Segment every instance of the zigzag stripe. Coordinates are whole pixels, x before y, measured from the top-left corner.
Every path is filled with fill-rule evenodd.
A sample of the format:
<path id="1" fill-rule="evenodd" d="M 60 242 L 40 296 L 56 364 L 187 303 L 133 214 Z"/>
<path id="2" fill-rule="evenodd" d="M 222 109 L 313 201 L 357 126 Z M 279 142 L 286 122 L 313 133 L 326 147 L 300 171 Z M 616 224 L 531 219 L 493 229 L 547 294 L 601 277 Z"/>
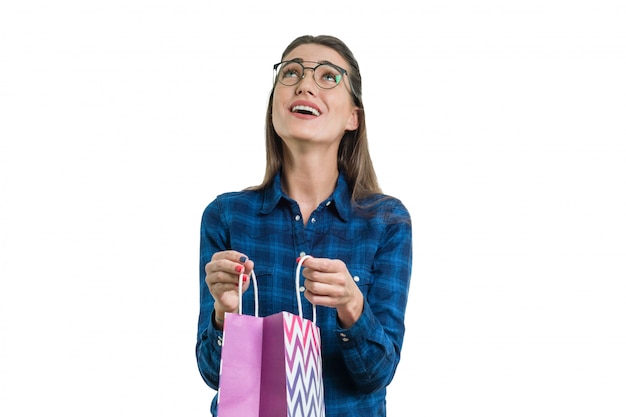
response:
<path id="1" fill-rule="evenodd" d="M 285 348 L 287 379 L 287 398 L 291 417 L 321 417 L 325 416 L 324 398 L 322 376 L 322 368 L 320 346 L 320 329 L 308 320 L 303 320 L 298 316 L 292 315 L 284 317 L 285 337 Z"/>
<path id="2" fill-rule="evenodd" d="M 318 373 L 306 379 L 299 376 L 295 379 L 288 379 L 286 388 L 287 398 L 292 399 L 299 395 L 303 395 L 311 401 L 323 402 L 324 398 L 323 393 L 323 383 Z"/>
<path id="3" fill-rule="evenodd" d="M 286 337 L 286 341 L 291 344 L 295 338 L 300 337 L 304 340 L 310 340 L 310 334 L 316 327 L 311 321 L 300 318 L 302 317 L 285 312 L 283 315 L 283 320 Z"/>
<path id="4" fill-rule="evenodd" d="M 323 399 L 315 401 L 311 404 L 306 404 L 306 401 L 304 401 L 302 396 L 299 393 L 296 398 L 293 399 L 293 401 L 289 401 L 288 414 L 289 417 L 325 417 L 325 409 Z M 308 398 L 305 395 L 304 399 Z"/>
<path id="5" fill-rule="evenodd" d="M 318 365 L 322 362 L 321 361 L 317 361 L 310 366 L 306 367 L 301 365 L 297 365 L 292 368 L 285 368 L 286 374 L 286 379 L 291 383 L 295 385 L 301 380 L 304 381 L 315 378 L 321 378 L 321 366 Z"/>
<path id="6" fill-rule="evenodd" d="M 291 365 L 297 357 L 297 353 L 302 352 L 307 352 L 311 351 L 316 352 L 320 352 L 320 336 L 319 329 L 311 322 L 307 320 L 303 322 L 298 316 L 293 316 L 292 314 L 291 320 L 286 320 L 290 317 L 285 317 L 284 323 L 285 335 L 285 346 L 287 352 L 293 352 L 293 356 L 288 354 L 288 360 Z M 302 329 L 300 328 L 304 327 L 305 331 L 296 331 Z M 308 356 L 308 352 L 306 355 L 300 355 L 303 356 Z"/>
<path id="7" fill-rule="evenodd" d="M 287 395 L 288 403 L 291 404 L 299 398 L 302 397 L 307 400 L 306 405 L 309 406 L 318 406 L 324 402 L 323 384 L 321 377 L 317 373 L 307 380 L 309 381 L 300 378 L 294 381 L 287 380 Z"/>
<path id="8" fill-rule="evenodd" d="M 299 340 L 292 346 L 285 346 L 285 351 L 286 361 L 288 369 L 292 369 L 299 366 L 302 366 L 307 369 L 312 366 L 317 366 L 318 359 L 320 358 L 320 350 L 316 348 L 316 346 L 311 345 L 307 346 L 303 346 Z"/>
<path id="9" fill-rule="evenodd" d="M 303 345 L 299 337 L 294 337 L 292 346 L 286 343 L 285 350 L 287 377 L 293 380 L 297 376 L 304 378 L 310 377 L 309 373 L 317 369 L 321 369 L 321 353 L 319 347 L 319 342 L 315 343 L 310 343 Z M 320 340 L 319 329 L 315 327 L 309 334 L 314 341 Z"/>

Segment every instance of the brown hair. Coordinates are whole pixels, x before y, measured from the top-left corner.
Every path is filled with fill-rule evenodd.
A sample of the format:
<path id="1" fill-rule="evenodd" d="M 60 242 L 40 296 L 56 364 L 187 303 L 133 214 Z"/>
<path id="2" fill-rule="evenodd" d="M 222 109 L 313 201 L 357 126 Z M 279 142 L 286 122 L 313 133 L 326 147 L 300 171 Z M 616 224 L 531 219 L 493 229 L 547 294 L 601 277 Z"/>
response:
<path id="1" fill-rule="evenodd" d="M 335 37 L 327 35 L 312 36 L 306 35 L 297 38 L 291 42 L 283 52 L 281 60 L 296 47 L 306 44 L 317 44 L 332 48 L 346 60 L 349 66 L 347 70 L 352 90 L 353 103 L 358 107 L 358 128 L 353 131 L 346 131 L 340 143 L 337 156 L 338 168 L 344 172 L 352 194 L 352 199 L 355 203 L 370 195 L 382 193 L 377 178 L 369 152 L 365 119 L 365 114 L 361 96 L 362 92 L 362 83 L 358 63 L 353 54 L 343 41 Z M 283 152 L 282 141 L 274 129 L 272 118 L 272 106 L 274 91 L 274 87 L 270 94 L 266 115 L 266 169 L 263 183 L 251 189 L 262 189 L 272 184 L 274 177 L 283 166 Z"/>

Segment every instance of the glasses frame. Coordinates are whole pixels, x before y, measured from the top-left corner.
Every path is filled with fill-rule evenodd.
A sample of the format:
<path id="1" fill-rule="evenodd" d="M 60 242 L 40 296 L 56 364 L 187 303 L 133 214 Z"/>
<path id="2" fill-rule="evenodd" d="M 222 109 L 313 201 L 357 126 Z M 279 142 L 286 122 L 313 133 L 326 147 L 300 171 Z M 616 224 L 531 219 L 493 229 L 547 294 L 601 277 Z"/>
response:
<path id="1" fill-rule="evenodd" d="M 287 61 L 282 61 L 273 65 L 274 75 L 274 84 L 279 83 L 285 86 L 294 86 L 299 84 L 305 77 L 305 70 L 309 69 L 313 71 L 313 80 L 318 87 L 325 90 L 329 90 L 335 88 L 340 84 L 342 79 L 347 78 L 351 93 L 354 95 L 354 91 L 347 70 L 337 65 L 327 61 L 317 62 L 317 65 L 313 67 L 306 67 L 303 62 L 310 62 L 312 61 L 289 60 Z M 328 65 L 338 70 L 341 75 L 341 80 L 331 87 L 324 87 L 319 84 L 315 76 L 315 72 L 317 68 L 324 65 Z M 299 64 L 302 68 L 302 75 L 297 82 L 291 85 L 282 83 L 278 76 L 278 67 L 284 64 L 289 64 L 292 63 Z"/>

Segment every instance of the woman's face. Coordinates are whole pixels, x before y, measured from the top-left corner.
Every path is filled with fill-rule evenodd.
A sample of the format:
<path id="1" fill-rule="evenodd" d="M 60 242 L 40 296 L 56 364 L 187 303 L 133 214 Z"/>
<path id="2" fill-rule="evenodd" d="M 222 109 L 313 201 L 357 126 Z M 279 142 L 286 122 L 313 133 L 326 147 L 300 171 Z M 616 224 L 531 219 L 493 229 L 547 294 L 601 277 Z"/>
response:
<path id="1" fill-rule="evenodd" d="M 272 107 L 272 115 L 274 128 L 283 141 L 288 144 L 294 141 L 304 141 L 338 145 L 346 130 L 355 130 L 358 126 L 358 114 L 357 109 L 353 102 L 346 74 L 335 88 L 325 89 L 318 86 L 314 80 L 312 70 L 304 69 L 305 76 L 294 86 L 285 86 L 277 81 L 274 92 Z M 328 47 L 316 44 L 305 44 L 297 47 L 285 57 L 283 61 L 298 60 L 307 68 L 316 66 L 322 62 L 329 62 L 349 71 L 349 66 L 342 56 L 333 49 Z"/>

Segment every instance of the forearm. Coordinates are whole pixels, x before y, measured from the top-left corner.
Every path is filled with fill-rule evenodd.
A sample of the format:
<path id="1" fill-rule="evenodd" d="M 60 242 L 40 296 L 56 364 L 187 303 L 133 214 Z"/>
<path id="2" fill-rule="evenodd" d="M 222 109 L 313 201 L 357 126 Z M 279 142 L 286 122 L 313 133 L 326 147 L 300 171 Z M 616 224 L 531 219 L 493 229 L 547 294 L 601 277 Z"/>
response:
<path id="1" fill-rule="evenodd" d="M 199 334 L 196 347 L 196 357 L 199 371 L 202 377 L 209 387 L 215 390 L 218 390 L 222 343 L 222 338 L 223 334 L 220 330 L 216 329 L 212 322 L 213 318 L 211 318 L 206 329 Z"/>
<path id="2" fill-rule="evenodd" d="M 354 383 L 365 393 L 375 392 L 386 387 L 392 380 L 399 362 L 403 331 L 403 326 L 391 333 L 386 332 L 380 321 L 376 318 L 366 302 L 364 308 L 358 321 L 350 329 L 337 329 L 335 333 L 341 347 L 341 351 L 348 370 Z"/>

